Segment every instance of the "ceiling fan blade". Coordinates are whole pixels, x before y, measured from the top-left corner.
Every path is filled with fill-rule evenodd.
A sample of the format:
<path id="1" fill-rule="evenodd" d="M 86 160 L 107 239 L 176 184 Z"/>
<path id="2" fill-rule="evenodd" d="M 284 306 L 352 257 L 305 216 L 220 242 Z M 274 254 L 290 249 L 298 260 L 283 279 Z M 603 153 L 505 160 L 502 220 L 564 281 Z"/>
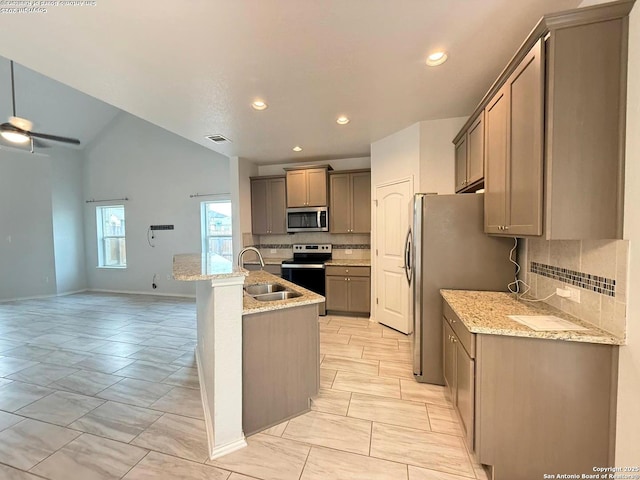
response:
<path id="1" fill-rule="evenodd" d="M 28 132 L 28 135 L 34 138 L 36 138 L 70 144 L 79 145 L 81 144 L 80 140 L 72 138 L 58 136 L 46 134 L 35 132 Z"/>

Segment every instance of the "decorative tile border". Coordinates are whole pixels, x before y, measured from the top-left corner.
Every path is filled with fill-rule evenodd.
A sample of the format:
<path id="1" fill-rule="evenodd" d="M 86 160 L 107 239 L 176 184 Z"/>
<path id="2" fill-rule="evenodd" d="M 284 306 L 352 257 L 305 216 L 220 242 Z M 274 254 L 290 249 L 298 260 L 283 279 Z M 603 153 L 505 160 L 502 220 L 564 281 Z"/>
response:
<path id="1" fill-rule="evenodd" d="M 557 280 L 588 290 L 612 297 L 615 297 L 616 280 L 558 267 L 534 262 L 530 262 L 529 272 L 533 273 Z"/>
<path id="2" fill-rule="evenodd" d="M 350 249 L 359 250 L 370 249 L 370 244 L 333 244 L 333 249 Z"/>
<path id="3" fill-rule="evenodd" d="M 332 244 L 333 249 L 348 249 L 361 250 L 370 249 L 370 244 Z M 257 248 L 268 249 L 291 249 L 293 244 L 261 244 L 257 245 L 252 245 Z"/>

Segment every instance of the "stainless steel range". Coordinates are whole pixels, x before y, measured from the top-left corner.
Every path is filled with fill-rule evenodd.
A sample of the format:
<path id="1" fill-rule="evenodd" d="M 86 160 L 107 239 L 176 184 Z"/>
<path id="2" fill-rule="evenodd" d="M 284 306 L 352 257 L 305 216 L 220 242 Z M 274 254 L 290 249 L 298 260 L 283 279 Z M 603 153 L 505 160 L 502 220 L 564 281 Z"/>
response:
<path id="1" fill-rule="evenodd" d="M 288 260 L 283 261 L 281 265 L 283 278 L 314 292 L 324 296 L 325 294 L 325 266 L 324 262 L 332 259 L 332 248 L 331 244 L 293 244 L 293 258 Z M 326 315 L 325 302 L 320 305 L 320 315 Z"/>

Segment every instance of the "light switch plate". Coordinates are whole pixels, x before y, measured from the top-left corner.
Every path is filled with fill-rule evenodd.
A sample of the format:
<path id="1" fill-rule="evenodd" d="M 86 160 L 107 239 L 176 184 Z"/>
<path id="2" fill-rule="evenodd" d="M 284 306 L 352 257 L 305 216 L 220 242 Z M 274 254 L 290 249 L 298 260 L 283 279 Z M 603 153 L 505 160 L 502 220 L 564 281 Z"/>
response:
<path id="1" fill-rule="evenodd" d="M 346 255 L 351 255 L 353 254 L 353 250 L 351 249 L 346 249 L 345 252 Z"/>
<path id="2" fill-rule="evenodd" d="M 566 286 L 564 289 L 570 291 L 570 296 L 566 299 L 574 302 L 579 303 L 581 302 L 580 295 L 580 289 L 574 287 Z"/>
<path id="3" fill-rule="evenodd" d="M 270 249 L 270 253 L 272 254 L 276 254 L 277 253 L 277 249 Z"/>

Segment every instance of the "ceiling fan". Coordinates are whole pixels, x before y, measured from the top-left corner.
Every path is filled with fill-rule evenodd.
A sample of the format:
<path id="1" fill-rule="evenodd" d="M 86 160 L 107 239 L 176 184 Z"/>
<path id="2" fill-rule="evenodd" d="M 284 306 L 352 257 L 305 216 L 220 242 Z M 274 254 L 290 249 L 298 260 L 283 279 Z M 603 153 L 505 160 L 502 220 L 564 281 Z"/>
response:
<path id="1" fill-rule="evenodd" d="M 32 154 L 34 147 L 45 148 L 50 146 L 40 140 L 52 141 L 76 145 L 80 145 L 81 142 L 77 139 L 41 133 L 32 131 L 34 125 L 31 121 L 16 116 L 15 99 L 14 70 L 13 61 L 10 61 L 11 81 L 12 107 L 12 111 L 13 115 L 9 117 L 8 122 L 0 124 L 0 136 L 9 142 L 16 144 L 25 144 L 30 142 Z"/>

